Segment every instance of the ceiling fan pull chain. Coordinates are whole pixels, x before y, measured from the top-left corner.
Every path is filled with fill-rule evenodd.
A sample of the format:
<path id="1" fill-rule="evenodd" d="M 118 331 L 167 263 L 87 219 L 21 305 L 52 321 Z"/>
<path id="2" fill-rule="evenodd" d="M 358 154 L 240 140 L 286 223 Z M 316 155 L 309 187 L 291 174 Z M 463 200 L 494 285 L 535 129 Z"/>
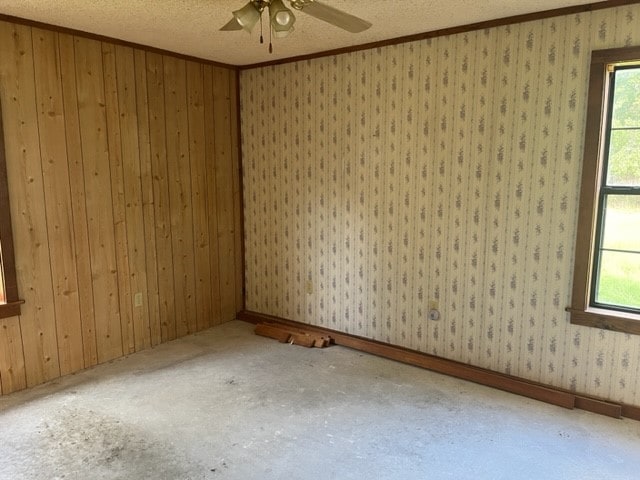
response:
<path id="1" fill-rule="evenodd" d="M 260 35 L 260 44 L 262 44 L 264 43 L 263 32 L 263 25 L 262 16 L 262 12 L 260 12 L 260 30 L 261 28 Z"/>
<path id="2" fill-rule="evenodd" d="M 269 41 L 270 39 L 269 46 L 269 53 L 271 54 L 273 53 L 272 38 L 272 31 L 273 29 L 270 21 L 269 26 Z"/>

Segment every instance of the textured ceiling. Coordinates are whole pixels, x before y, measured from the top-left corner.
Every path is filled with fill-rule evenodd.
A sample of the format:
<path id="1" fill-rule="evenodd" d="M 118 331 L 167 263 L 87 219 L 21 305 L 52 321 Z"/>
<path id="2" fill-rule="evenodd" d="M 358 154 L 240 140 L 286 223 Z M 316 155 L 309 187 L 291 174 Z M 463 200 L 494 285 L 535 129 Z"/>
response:
<path id="1" fill-rule="evenodd" d="M 295 32 L 283 39 L 274 39 L 274 53 L 269 55 L 266 45 L 259 45 L 259 27 L 250 35 L 242 31 L 222 32 L 217 30 L 231 18 L 231 11 L 241 8 L 248 0 L 0 0 L 0 13 L 116 38 L 228 64 L 245 65 L 329 50 L 494 19 L 592 2 L 583 0 L 373 0 L 323 0 L 326 4 L 373 22 L 371 29 L 359 34 L 351 34 L 302 13 L 296 12 Z"/>

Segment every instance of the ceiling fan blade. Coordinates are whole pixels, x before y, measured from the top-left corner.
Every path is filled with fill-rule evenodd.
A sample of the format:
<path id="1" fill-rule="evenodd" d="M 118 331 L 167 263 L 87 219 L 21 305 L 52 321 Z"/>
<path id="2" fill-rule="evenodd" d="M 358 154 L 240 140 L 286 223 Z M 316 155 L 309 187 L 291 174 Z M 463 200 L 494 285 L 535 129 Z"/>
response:
<path id="1" fill-rule="evenodd" d="M 373 25 L 367 21 L 320 2 L 314 0 L 310 1 L 303 1 L 301 8 L 303 12 L 352 33 L 361 33 Z"/>
<path id="2" fill-rule="evenodd" d="M 243 28 L 238 22 L 235 16 L 229 22 L 219 29 L 222 31 L 231 31 L 242 30 Z"/>

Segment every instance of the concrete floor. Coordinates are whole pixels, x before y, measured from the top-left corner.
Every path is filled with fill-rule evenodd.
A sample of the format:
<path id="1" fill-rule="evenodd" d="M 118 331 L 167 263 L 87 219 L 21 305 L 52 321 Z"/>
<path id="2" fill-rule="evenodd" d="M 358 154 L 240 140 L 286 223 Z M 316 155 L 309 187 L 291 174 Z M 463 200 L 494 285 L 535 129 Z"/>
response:
<path id="1" fill-rule="evenodd" d="M 0 398 L 0 479 L 341 479 L 640 479 L 640 421 L 611 419 L 577 410 L 571 411 L 336 346 L 324 350 L 285 345 L 252 334 L 253 325 L 234 322 L 26 391 Z"/>

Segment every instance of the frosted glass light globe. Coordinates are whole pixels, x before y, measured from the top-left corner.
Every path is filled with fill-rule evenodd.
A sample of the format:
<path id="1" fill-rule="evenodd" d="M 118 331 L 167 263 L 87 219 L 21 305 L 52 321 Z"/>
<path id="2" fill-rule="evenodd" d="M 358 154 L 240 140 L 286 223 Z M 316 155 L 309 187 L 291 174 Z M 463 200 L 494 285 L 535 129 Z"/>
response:
<path id="1" fill-rule="evenodd" d="M 278 24 L 282 26 L 286 26 L 290 22 L 291 18 L 291 14 L 289 12 L 285 11 L 280 11 L 275 15 L 275 19 Z"/>

